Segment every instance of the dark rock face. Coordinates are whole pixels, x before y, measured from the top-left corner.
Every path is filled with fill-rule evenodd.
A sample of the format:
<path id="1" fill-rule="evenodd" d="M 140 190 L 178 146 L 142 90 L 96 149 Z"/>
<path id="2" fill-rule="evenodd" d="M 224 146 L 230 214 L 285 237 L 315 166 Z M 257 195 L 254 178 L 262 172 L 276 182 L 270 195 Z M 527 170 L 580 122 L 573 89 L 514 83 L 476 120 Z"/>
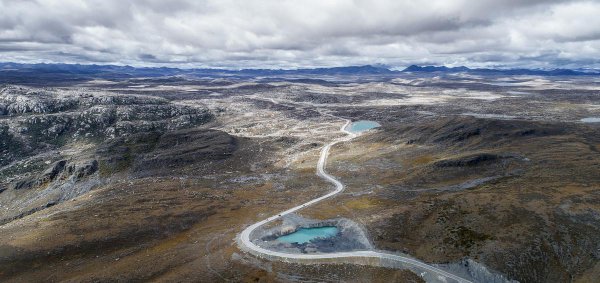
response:
<path id="1" fill-rule="evenodd" d="M 16 181 L 11 184 L 11 189 L 17 190 L 28 189 L 41 186 L 59 180 L 66 180 L 70 178 L 74 179 L 76 181 L 80 179 L 93 174 L 98 170 L 98 161 L 96 160 L 87 161 L 83 163 L 75 164 L 71 164 L 66 160 L 61 160 L 56 162 L 36 177 Z"/>
<path id="2" fill-rule="evenodd" d="M 464 129 L 459 127 L 453 131 L 434 140 L 434 142 L 441 142 L 445 141 L 452 142 L 459 142 L 467 140 L 472 137 L 479 136 L 481 133 L 481 129 L 477 128 L 471 129 Z"/>
<path id="3" fill-rule="evenodd" d="M 94 173 L 98 170 L 98 161 L 96 160 L 92 160 L 92 161 L 79 167 L 75 167 L 73 171 L 74 171 L 75 175 L 77 178 L 81 178 L 87 176 L 88 176 Z"/>
<path id="4" fill-rule="evenodd" d="M 442 160 L 438 161 L 433 164 L 434 166 L 443 168 L 446 167 L 458 167 L 473 166 L 482 165 L 486 163 L 491 163 L 508 157 L 495 154 L 483 153 L 479 154 L 471 155 L 455 159 L 450 159 Z"/>
<path id="5" fill-rule="evenodd" d="M 18 180 L 20 181 L 13 182 L 10 186 L 10 188 L 15 190 L 28 189 L 32 188 L 36 184 L 36 180 Z"/>
<path id="6" fill-rule="evenodd" d="M 49 168 L 45 171 L 42 174 L 38 179 L 39 184 L 40 183 L 49 182 L 55 180 L 58 175 L 63 172 L 67 163 L 67 161 L 66 160 L 62 160 L 55 163 Z"/>

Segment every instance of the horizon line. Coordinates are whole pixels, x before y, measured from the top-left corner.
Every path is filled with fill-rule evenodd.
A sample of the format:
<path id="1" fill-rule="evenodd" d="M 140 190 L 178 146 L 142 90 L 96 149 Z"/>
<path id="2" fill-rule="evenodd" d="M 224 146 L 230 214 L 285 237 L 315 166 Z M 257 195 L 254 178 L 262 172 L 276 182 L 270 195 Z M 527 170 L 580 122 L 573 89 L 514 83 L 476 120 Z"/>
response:
<path id="1" fill-rule="evenodd" d="M 63 62 L 39 62 L 35 63 L 27 62 L 0 61 L 0 64 L 37 65 L 58 65 L 81 66 L 126 67 L 137 69 L 164 69 L 187 70 L 204 70 L 227 71 L 249 71 L 254 70 L 285 71 L 313 70 L 324 69 L 349 68 L 370 67 L 380 69 L 385 69 L 391 72 L 401 72 L 411 67 L 428 68 L 426 67 L 455 69 L 458 68 L 466 68 L 469 70 L 496 70 L 503 71 L 520 70 L 543 71 L 570 70 L 585 70 L 600 71 L 600 69 L 583 67 L 574 69 L 570 68 L 560 68 L 556 67 L 550 68 L 539 68 L 517 67 L 500 66 L 492 67 L 470 67 L 466 65 L 462 65 L 426 64 L 411 64 L 404 66 L 392 66 L 384 64 L 368 64 L 358 65 L 354 64 L 348 65 L 340 65 L 312 67 L 307 66 L 305 67 L 287 68 L 283 67 L 277 68 L 260 67 L 252 68 L 239 68 L 217 67 L 185 67 L 164 65 L 152 66 L 144 66 L 131 64 L 109 63 L 104 64 L 96 62 L 83 63 Z"/>

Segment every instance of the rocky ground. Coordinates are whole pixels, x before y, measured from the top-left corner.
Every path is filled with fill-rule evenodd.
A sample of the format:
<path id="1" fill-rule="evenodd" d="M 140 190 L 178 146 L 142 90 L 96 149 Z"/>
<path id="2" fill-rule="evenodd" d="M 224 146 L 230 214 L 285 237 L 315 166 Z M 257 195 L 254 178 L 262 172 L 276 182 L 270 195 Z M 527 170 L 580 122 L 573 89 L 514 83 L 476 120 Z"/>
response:
<path id="1" fill-rule="evenodd" d="M 349 182 L 349 193 L 332 203 L 325 203 L 308 214 L 324 218 L 340 215 L 353 218 L 366 226 L 377 246 L 387 250 L 395 250 L 411 254 L 430 262 L 451 262 L 466 257 L 485 263 L 491 268 L 524 282 L 561 282 L 570 281 L 589 272 L 596 274 L 600 246 L 598 209 L 600 181 L 600 161 L 598 128 L 593 126 L 521 121 L 502 121 L 465 117 L 457 118 L 427 119 L 409 126 L 402 124 L 390 124 L 367 136 L 338 148 L 335 160 L 331 160 L 331 171 Z M 394 168 L 382 168 L 381 164 L 395 164 Z"/>
<path id="2" fill-rule="evenodd" d="M 418 276 L 408 271 L 345 264 L 305 265 L 263 261 L 239 251 L 235 242 L 236 234 L 248 225 L 330 190 L 314 173 L 320 147 L 340 135 L 341 118 L 376 120 L 383 127 L 332 149 L 328 170 L 349 185 L 346 193 L 300 213 L 303 217 L 319 220 L 346 218 L 363 225 L 374 248 L 404 252 L 431 263 L 456 263 L 469 258 L 520 282 L 592 282 L 600 276 L 600 124 L 579 122 L 583 118 L 600 116 L 600 84 L 589 79 L 525 77 L 493 78 L 461 77 L 405 77 L 367 82 L 304 82 L 190 79 L 91 81 L 57 88 L 40 88 L 4 85 L 0 90 L 0 281 L 120 281 L 143 280 L 166 281 L 288 281 L 421 282 Z"/>

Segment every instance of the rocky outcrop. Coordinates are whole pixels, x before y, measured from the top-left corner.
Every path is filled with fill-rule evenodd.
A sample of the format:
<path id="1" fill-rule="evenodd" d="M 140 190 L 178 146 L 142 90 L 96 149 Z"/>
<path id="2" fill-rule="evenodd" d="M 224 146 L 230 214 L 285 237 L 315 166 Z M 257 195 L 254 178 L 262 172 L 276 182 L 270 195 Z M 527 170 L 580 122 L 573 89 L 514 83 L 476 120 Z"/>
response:
<path id="1" fill-rule="evenodd" d="M 35 113 L 39 114 L 46 113 L 53 113 L 73 109 L 77 107 L 78 101 L 76 97 L 56 96 L 54 92 L 42 89 L 36 89 L 12 86 L 8 86 L 0 90 L 0 115 L 9 115 L 11 116 L 23 114 L 31 114 Z"/>
<path id="2" fill-rule="evenodd" d="M 21 180 L 11 183 L 10 188 L 14 190 L 29 189 L 35 186 L 37 181 L 36 180 L 26 179 L 25 180 Z"/>
<path id="3" fill-rule="evenodd" d="M 8 86 L 0 86 L 0 193 L 0 206 L 7 212 L 0 216 L 0 223 L 14 220 L 78 196 L 107 181 L 107 177 L 130 168 L 139 155 L 143 155 L 155 149 L 160 138 L 164 136 L 159 146 L 156 156 L 144 156 L 149 162 L 140 165 L 151 165 L 159 170 L 163 165 L 173 167 L 180 166 L 199 158 L 219 159 L 228 156 L 235 148 L 235 140 L 225 133 L 203 130 L 184 132 L 180 130 L 193 128 L 211 121 L 213 117 L 208 109 L 200 105 L 175 104 L 164 98 L 152 96 L 124 94 L 86 89 L 61 89 Z M 186 139 L 186 145 L 173 146 L 179 139 Z"/>
<path id="4" fill-rule="evenodd" d="M 66 160 L 62 160 L 55 163 L 49 168 L 43 172 L 39 179 L 38 179 L 40 183 L 49 182 L 55 180 L 58 175 L 63 172 L 67 163 L 67 161 Z"/>
<path id="5" fill-rule="evenodd" d="M 0 89 L 0 116 L 4 116 L 0 123 L 0 167 L 20 158 L 60 147 L 71 142 L 81 141 L 98 143 L 106 140 L 137 133 L 156 132 L 164 132 L 197 126 L 212 120 L 212 115 L 205 107 L 174 104 L 163 98 L 149 96 L 129 95 L 87 90 L 65 90 L 41 89 L 11 86 Z"/>
<path id="6" fill-rule="evenodd" d="M 67 172 L 71 174 L 76 178 L 84 178 L 82 177 L 88 176 L 98 171 L 98 161 L 96 160 L 92 160 L 85 163 L 78 165 L 79 166 L 72 165 L 67 168 Z"/>
<path id="7" fill-rule="evenodd" d="M 90 160 L 82 162 L 69 162 L 66 160 L 60 160 L 53 164 L 40 174 L 35 177 L 23 179 L 16 181 L 11 184 L 10 188 L 16 190 L 30 189 L 36 187 L 48 184 L 57 180 L 69 180 L 76 181 L 87 176 L 91 175 L 97 171 L 98 171 L 98 160 Z"/>

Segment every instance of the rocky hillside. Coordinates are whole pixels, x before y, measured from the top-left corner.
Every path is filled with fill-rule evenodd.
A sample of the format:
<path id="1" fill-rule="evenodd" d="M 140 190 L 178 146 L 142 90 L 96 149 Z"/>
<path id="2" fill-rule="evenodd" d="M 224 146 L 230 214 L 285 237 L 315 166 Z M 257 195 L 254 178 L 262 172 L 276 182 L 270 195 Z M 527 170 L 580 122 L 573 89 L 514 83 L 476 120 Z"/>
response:
<path id="1" fill-rule="evenodd" d="M 552 122 L 482 119 L 470 117 L 438 117 L 413 123 L 389 122 L 376 132 L 335 149 L 330 168 L 333 174 L 348 182 L 349 196 L 338 204 L 324 203 L 320 209 L 329 213 L 320 215 L 325 218 L 337 216 L 346 208 L 350 208 L 346 214 L 366 226 L 377 248 L 405 252 L 429 262 L 448 263 L 470 258 L 520 282 L 584 282 L 597 274 L 600 251 L 600 200 L 598 192 L 600 185 L 600 136 L 597 125 Z"/>
<path id="2" fill-rule="evenodd" d="M 179 105 L 162 98 L 138 95 L 125 95 L 85 89 L 77 90 L 43 89 L 14 86 L 1 86 L 0 93 L 0 205 L 4 213 L 0 214 L 0 223 L 5 223 L 77 196 L 105 182 L 111 175 L 127 170 L 137 155 L 151 151 L 164 134 L 205 124 L 214 118 L 205 107 Z M 176 143 L 177 137 L 172 137 L 169 143 Z M 114 150 L 119 152 L 115 158 Z"/>

